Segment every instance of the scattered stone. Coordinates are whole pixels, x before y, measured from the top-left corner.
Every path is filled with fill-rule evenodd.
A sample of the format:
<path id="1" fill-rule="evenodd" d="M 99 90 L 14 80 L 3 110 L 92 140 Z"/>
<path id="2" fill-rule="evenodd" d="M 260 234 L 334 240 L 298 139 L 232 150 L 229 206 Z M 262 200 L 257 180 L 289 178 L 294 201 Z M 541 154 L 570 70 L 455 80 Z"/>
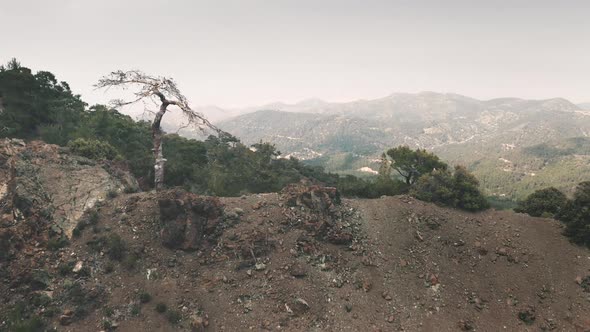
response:
<path id="1" fill-rule="evenodd" d="M 422 242 L 423 240 L 424 242 L 424 239 L 420 232 L 417 230 L 416 230 L 414 235 L 416 239 Z"/>
<path id="2" fill-rule="evenodd" d="M 190 327 L 192 332 L 200 332 L 205 331 L 205 329 L 209 324 L 208 319 L 207 317 L 203 317 L 199 315 L 193 315 L 191 318 L 190 323 Z"/>
<path id="3" fill-rule="evenodd" d="M 475 326 L 473 322 L 469 320 L 460 320 L 458 323 L 458 327 L 463 331 L 473 331 L 475 328 Z"/>
<path id="4" fill-rule="evenodd" d="M 83 267 L 83 263 L 82 261 L 78 261 L 75 265 L 73 269 L 72 268 L 72 272 L 77 273 L 81 271 Z"/>
<path id="5" fill-rule="evenodd" d="M 388 291 L 384 291 L 382 294 L 382 298 L 386 300 L 387 301 L 391 301 L 392 299 L 392 298 L 389 293 Z"/>
<path id="6" fill-rule="evenodd" d="M 298 263 L 294 263 L 290 268 L 290 272 L 291 276 L 298 278 L 302 278 L 306 276 L 307 276 L 307 269 L 305 265 Z"/>
<path id="7" fill-rule="evenodd" d="M 518 318 L 526 324 L 529 325 L 533 324 L 536 318 L 534 306 L 530 306 L 528 307 L 523 309 L 519 311 L 518 316 Z"/>
<path id="8" fill-rule="evenodd" d="M 436 285 L 440 283 L 438 276 L 434 274 L 431 274 L 429 278 L 430 286 L 432 286 Z"/>
<path id="9" fill-rule="evenodd" d="M 310 309 L 310 306 L 304 299 L 300 298 L 296 298 L 291 304 L 290 308 L 293 314 L 298 315 L 300 315 L 306 312 Z"/>
<path id="10" fill-rule="evenodd" d="M 70 325 L 72 322 L 72 320 L 74 313 L 72 310 L 65 310 L 62 315 L 60 315 L 59 319 L 60 325 L 65 326 Z"/>

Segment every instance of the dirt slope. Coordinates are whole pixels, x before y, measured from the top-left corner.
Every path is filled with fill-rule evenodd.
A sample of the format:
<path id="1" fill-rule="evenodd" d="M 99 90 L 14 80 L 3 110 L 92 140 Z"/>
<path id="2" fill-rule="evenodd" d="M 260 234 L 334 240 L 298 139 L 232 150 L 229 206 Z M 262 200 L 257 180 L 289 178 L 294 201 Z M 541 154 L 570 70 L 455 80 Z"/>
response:
<path id="1" fill-rule="evenodd" d="M 224 228 L 216 242 L 196 251 L 173 250 L 162 245 L 158 202 L 162 194 L 142 193 L 118 196 L 99 208 L 99 218 L 94 226 L 86 229 L 70 245 L 55 252 L 44 251 L 45 263 L 40 265 L 52 276 L 47 286 L 58 312 L 51 318 L 54 326 L 63 331 L 100 330 L 113 325 L 120 331 L 148 331 L 198 330 L 219 331 L 263 330 L 307 331 L 461 331 L 536 331 L 540 330 L 585 331 L 589 329 L 590 296 L 575 280 L 590 274 L 590 251 L 572 245 L 560 233 L 560 225 L 555 221 L 493 211 L 476 214 L 464 213 L 427 204 L 405 197 L 392 197 L 373 200 L 344 200 L 338 207 L 340 232 L 354 235 L 348 243 L 320 232 L 310 226 L 327 217 L 303 206 L 288 207 L 286 199 L 278 194 L 272 194 L 220 199 L 225 208 Z M 110 258 L 107 249 L 91 250 L 93 241 L 113 233 L 122 237 L 127 253 L 120 263 Z M 2 288 L 4 307 L 20 295 L 24 286 L 7 283 L 6 276 Z M 179 312 L 181 320 L 176 326 L 168 321 L 169 315 L 156 312 L 155 305 L 161 302 L 167 304 L 168 312 Z M 85 275 L 66 271 L 60 276 L 59 263 L 82 263 Z M 78 306 L 86 306 L 84 315 L 67 320 L 68 310 L 76 311 Z M 80 302 L 70 293 L 72 283 L 79 284 L 83 294 Z M 143 305 L 139 300 L 141 292 L 149 293 L 152 299 Z M 67 325 L 60 325 L 61 318 Z"/>

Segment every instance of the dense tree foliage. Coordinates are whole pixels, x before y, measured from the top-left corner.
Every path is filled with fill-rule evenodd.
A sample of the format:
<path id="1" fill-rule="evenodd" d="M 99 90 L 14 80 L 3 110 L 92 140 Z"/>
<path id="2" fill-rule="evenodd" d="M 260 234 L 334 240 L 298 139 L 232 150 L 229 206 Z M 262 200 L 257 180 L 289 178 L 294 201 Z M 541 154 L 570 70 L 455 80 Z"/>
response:
<path id="1" fill-rule="evenodd" d="M 27 139 L 41 139 L 49 143 L 69 146 L 73 152 L 92 159 L 113 159 L 119 156 L 128 162 L 131 171 L 138 178 L 145 189 L 151 188 L 153 180 L 153 162 L 151 125 L 146 122 L 136 122 L 131 118 L 105 106 L 97 105 L 87 108 L 77 95 L 73 94 L 66 82 L 58 82 L 53 74 L 46 72 L 33 73 L 13 59 L 7 66 L 0 67 L 0 137 L 15 137 Z M 279 151 L 271 144 L 261 142 L 250 147 L 243 144 L 232 135 L 211 136 L 203 142 L 174 135 L 165 135 L 166 155 L 168 160 L 166 186 L 180 186 L 197 193 L 229 196 L 250 193 L 279 191 L 287 184 L 306 178 L 329 185 L 339 185 L 338 175 L 325 173 L 321 167 L 310 167 L 293 158 L 281 160 Z M 354 187 L 350 192 L 354 194 L 358 190 Z"/>
<path id="2" fill-rule="evenodd" d="M 519 201 L 517 206 L 514 210 L 515 212 L 526 213 L 532 216 L 539 217 L 541 216 L 552 217 L 561 211 L 567 202 L 567 198 L 565 194 L 553 187 L 551 187 L 535 191 L 523 201 Z"/>
<path id="3" fill-rule="evenodd" d="M 33 74 L 30 69 L 21 66 L 14 58 L 6 67 L 0 68 L 0 100 L 2 105 L 0 109 L 0 135 L 5 136 L 23 138 L 31 138 L 36 137 L 42 132 L 49 136 L 63 137 L 64 133 L 74 131 L 78 124 L 79 117 L 76 116 L 85 109 L 85 104 L 78 95 L 73 94 L 68 84 L 64 82 L 58 82 L 56 78 L 52 73 L 43 71 Z M 67 144 L 66 140 L 54 143 Z"/>
<path id="4" fill-rule="evenodd" d="M 412 195 L 421 200 L 471 211 L 476 211 L 489 208 L 489 204 L 479 189 L 479 183 L 475 177 L 471 174 L 462 166 L 456 166 L 453 173 L 446 169 L 437 169 L 420 177 L 411 190 Z"/>
<path id="5" fill-rule="evenodd" d="M 578 244 L 590 247 L 590 180 L 579 184 L 576 189 L 573 199 L 568 201 L 556 216 L 560 220 L 566 224 L 565 235 L 571 238 L 572 241 Z"/>
<path id="6" fill-rule="evenodd" d="M 437 156 L 422 149 L 413 150 L 406 146 L 398 146 L 387 151 L 387 155 L 392 159 L 391 167 L 405 180 L 406 184 L 410 185 L 417 181 L 418 178 L 424 174 L 430 173 L 434 170 L 445 170 L 448 166 L 437 157 Z"/>
<path id="7" fill-rule="evenodd" d="M 536 191 L 525 200 L 521 202 L 515 211 L 527 213 L 532 216 L 553 216 L 565 224 L 564 235 L 568 236 L 572 242 L 590 247 L 590 181 L 578 183 L 572 199 L 568 199 L 565 194 L 552 187 Z"/>
<path id="8" fill-rule="evenodd" d="M 87 140 L 83 138 L 78 138 L 68 142 L 68 146 L 73 153 L 92 159 L 101 160 L 105 159 L 110 160 L 116 159 L 119 155 L 116 149 L 111 145 L 109 143 L 97 140 Z"/>
<path id="9" fill-rule="evenodd" d="M 172 134 L 163 135 L 163 143 L 166 147 L 167 171 L 165 179 L 165 186 L 179 186 L 196 193 L 224 196 L 234 196 L 247 193 L 278 192 L 286 185 L 304 179 L 338 188 L 344 196 L 373 198 L 388 195 L 408 193 L 411 187 L 418 198 L 470 210 L 476 210 L 485 206 L 477 187 L 477 180 L 465 170 L 461 168 L 456 169 L 453 175 L 447 171 L 448 166 L 426 150 L 412 150 L 407 147 L 392 148 L 383 155 L 379 175 L 372 179 L 326 173 L 322 167 L 307 165 L 294 158 L 281 158 L 274 145 L 262 142 L 248 146 L 229 134 L 221 132 L 218 136 L 211 136 L 202 142 Z M 144 189 L 152 188 L 154 177 L 151 124 L 147 122 L 137 122 L 113 109 L 100 105 L 89 107 L 76 95 L 72 93 L 67 83 L 58 81 L 53 74 L 46 72 L 33 73 L 15 60 L 0 69 L 0 137 L 17 137 L 27 139 L 41 139 L 47 142 L 69 147 L 73 152 L 92 159 L 119 159 L 125 161 Z M 418 184 L 414 183 L 421 177 L 427 176 Z"/>

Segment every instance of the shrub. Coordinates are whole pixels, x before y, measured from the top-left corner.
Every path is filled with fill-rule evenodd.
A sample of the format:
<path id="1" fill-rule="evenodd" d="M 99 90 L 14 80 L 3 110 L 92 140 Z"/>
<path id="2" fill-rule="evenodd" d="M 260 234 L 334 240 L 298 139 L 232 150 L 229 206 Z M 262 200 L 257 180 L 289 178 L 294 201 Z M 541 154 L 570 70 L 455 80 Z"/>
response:
<path id="1" fill-rule="evenodd" d="M 570 238 L 572 242 L 590 247 L 590 181 L 580 183 L 576 189 L 573 200 L 568 201 L 556 216 L 560 220 L 566 224 L 566 228 L 564 234 Z"/>
<path id="2" fill-rule="evenodd" d="M 517 206 L 514 210 L 515 212 L 526 213 L 534 217 L 547 216 L 551 217 L 559 213 L 567 203 L 567 196 L 554 187 L 550 187 L 536 191 L 528 196 L 525 200 L 519 201 Z"/>
<path id="3" fill-rule="evenodd" d="M 141 312 L 141 307 L 139 303 L 134 303 L 130 305 L 130 312 L 131 316 L 138 316 Z"/>
<path id="4" fill-rule="evenodd" d="M 107 198 L 112 199 L 117 197 L 119 193 L 117 193 L 119 192 L 113 189 L 112 189 L 107 192 Z"/>
<path id="5" fill-rule="evenodd" d="M 115 314 L 115 310 L 111 307 L 109 306 L 105 306 L 103 310 L 104 315 L 109 318 L 113 316 Z"/>
<path id="6" fill-rule="evenodd" d="M 119 156 L 117 150 L 113 146 L 106 142 L 90 139 L 87 140 L 82 138 L 79 138 L 72 141 L 68 142 L 68 146 L 73 153 L 90 159 L 99 160 L 107 159 L 108 160 L 113 160 Z"/>
<path id="7" fill-rule="evenodd" d="M 91 289 L 84 287 L 80 280 L 73 281 L 66 279 L 63 285 L 63 289 L 58 296 L 58 300 L 62 303 L 68 303 L 70 307 L 73 307 L 74 312 L 74 316 L 77 320 L 83 318 L 95 309 L 104 293 L 104 288 L 95 286 Z"/>
<path id="8" fill-rule="evenodd" d="M 146 303 L 150 302 L 152 298 L 150 294 L 146 292 L 143 292 L 139 294 L 139 299 L 141 303 Z"/>
<path id="9" fill-rule="evenodd" d="M 95 226 L 98 222 L 100 217 L 99 213 L 97 209 L 93 209 L 86 213 L 86 214 L 85 218 L 79 222 L 77 226 L 74 228 L 72 233 L 74 237 L 79 237 L 84 229 L 89 226 Z"/>
<path id="10" fill-rule="evenodd" d="M 112 331 L 113 329 L 113 325 L 111 321 L 107 319 L 103 319 L 101 324 L 104 330 L 107 331 Z"/>
<path id="11" fill-rule="evenodd" d="M 181 320 L 181 314 L 176 310 L 168 310 L 166 314 L 166 317 L 168 321 L 172 324 L 178 324 Z"/>
<path id="12" fill-rule="evenodd" d="M 66 276 L 71 273 L 76 263 L 75 261 L 69 261 L 67 262 L 61 262 L 58 266 L 58 273 L 62 276 Z"/>
<path id="13" fill-rule="evenodd" d="M 68 246 L 69 242 L 66 237 L 60 236 L 59 237 L 55 237 L 48 240 L 47 245 L 48 250 L 52 251 L 56 251 L 62 248 Z"/>
<path id="14" fill-rule="evenodd" d="M 104 266 L 104 273 L 107 274 L 112 273 L 114 270 L 114 265 L 110 262 L 106 262 Z"/>
<path id="15" fill-rule="evenodd" d="M 40 318 L 37 316 L 33 316 L 30 318 L 17 323 L 13 326 L 12 327 L 12 331 L 17 332 L 34 332 L 41 331 L 45 330 L 46 326 L 47 326 L 45 322 Z"/>
<path id="16" fill-rule="evenodd" d="M 120 236 L 116 234 L 110 234 L 106 239 L 106 251 L 109 257 L 114 260 L 120 261 L 124 258 L 126 249 L 126 244 Z"/>
<path id="17" fill-rule="evenodd" d="M 435 170 L 428 174 L 421 176 L 415 184 L 410 193 L 418 199 L 425 201 L 466 210 L 471 211 L 477 211 L 489 208 L 489 204 L 479 189 L 479 183 L 475 177 L 471 174 L 462 166 L 456 166 L 453 174 L 445 169 Z"/>
<path id="18" fill-rule="evenodd" d="M 163 313 L 167 311 L 167 305 L 164 303 L 160 302 L 156 304 L 155 310 L 160 313 Z"/>
<path id="19" fill-rule="evenodd" d="M 134 270 L 137 266 L 138 262 L 140 258 L 138 254 L 134 253 L 129 253 L 131 254 L 126 255 L 122 261 L 122 265 L 128 270 Z"/>

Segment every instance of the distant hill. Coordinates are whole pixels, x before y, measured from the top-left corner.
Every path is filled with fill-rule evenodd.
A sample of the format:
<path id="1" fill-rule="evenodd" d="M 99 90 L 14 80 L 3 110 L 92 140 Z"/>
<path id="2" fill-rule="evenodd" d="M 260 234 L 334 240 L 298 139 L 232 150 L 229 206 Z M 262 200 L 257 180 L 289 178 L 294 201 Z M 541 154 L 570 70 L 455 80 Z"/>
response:
<path id="1" fill-rule="evenodd" d="M 484 101 L 460 95 L 425 92 L 416 94 L 397 93 L 383 98 L 345 103 L 330 103 L 314 100 L 292 105 L 276 104 L 273 108 L 242 115 L 219 122 L 219 126 L 235 135 L 247 143 L 254 143 L 261 140 L 275 143 L 283 155 L 292 155 L 327 167 L 330 171 L 347 172 L 369 172 L 378 168 L 378 156 L 387 148 L 403 144 L 432 150 L 451 163 L 464 164 L 479 176 L 489 194 L 514 198 L 519 198 L 543 185 L 555 185 L 569 192 L 580 178 L 590 179 L 589 155 L 586 150 L 590 133 L 590 112 L 564 99 L 530 100 L 515 98 L 502 98 Z M 579 138 L 568 152 L 548 159 L 529 153 L 527 149 L 545 143 L 549 147 L 571 144 L 570 138 Z"/>

